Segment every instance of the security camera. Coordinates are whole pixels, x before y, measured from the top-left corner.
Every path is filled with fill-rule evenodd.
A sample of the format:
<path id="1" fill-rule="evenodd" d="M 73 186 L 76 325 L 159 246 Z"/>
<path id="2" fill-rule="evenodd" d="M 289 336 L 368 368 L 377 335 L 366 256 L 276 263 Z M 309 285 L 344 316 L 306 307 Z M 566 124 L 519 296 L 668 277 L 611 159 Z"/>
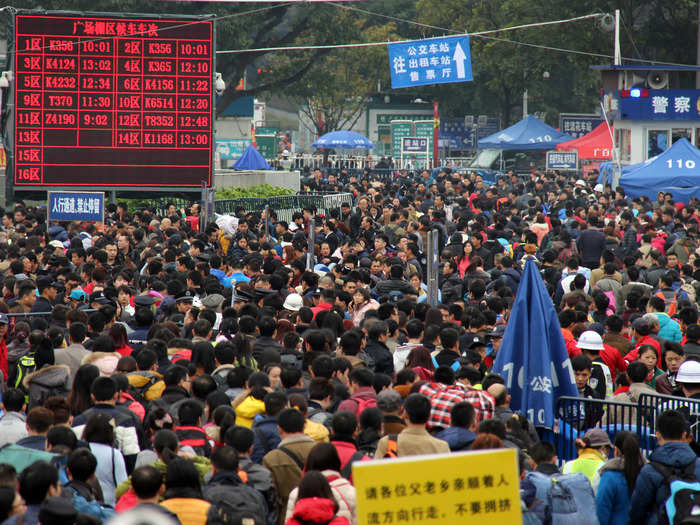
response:
<path id="1" fill-rule="evenodd" d="M 217 95 L 222 95 L 226 87 L 226 85 L 222 77 L 222 73 L 216 72 L 215 75 L 215 81 L 214 85 L 215 89 Z"/>

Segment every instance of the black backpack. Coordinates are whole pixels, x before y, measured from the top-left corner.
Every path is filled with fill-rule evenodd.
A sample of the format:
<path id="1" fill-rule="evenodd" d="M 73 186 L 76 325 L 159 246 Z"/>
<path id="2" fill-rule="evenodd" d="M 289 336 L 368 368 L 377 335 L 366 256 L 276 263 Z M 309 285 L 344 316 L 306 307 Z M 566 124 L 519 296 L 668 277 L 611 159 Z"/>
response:
<path id="1" fill-rule="evenodd" d="M 259 509 L 250 498 L 246 497 L 244 492 L 241 496 L 235 498 L 230 496 L 225 499 L 220 499 L 212 503 L 207 513 L 207 525 L 225 525 L 233 523 L 239 523 L 242 525 L 266 525 L 266 519 L 264 515 L 261 515 Z M 237 492 L 231 491 L 231 496 Z"/>
<path id="2" fill-rule="evenodd" d="M 663 525 L 695 525 L 700 524 L 700 483 L 695 476 L 695 460 L 678 473 L 665 465 L 652 461 L 651 466 L 664 476 L 664 482 L 668 487 L 670 494 L 659 510 L 659 523 Z"/>

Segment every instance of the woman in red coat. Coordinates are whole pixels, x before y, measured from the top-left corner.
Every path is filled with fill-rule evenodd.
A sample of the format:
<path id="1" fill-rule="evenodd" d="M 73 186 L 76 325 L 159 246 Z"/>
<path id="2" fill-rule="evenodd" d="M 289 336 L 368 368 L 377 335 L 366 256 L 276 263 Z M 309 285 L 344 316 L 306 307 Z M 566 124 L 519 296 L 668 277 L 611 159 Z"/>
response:
<path id="1" fill-rule="evenodd" d="M 319 471 L 309 471 L 303 477 L 298 487 L 298 498 L 291 518 L 287 520 L 285 525 L 321 524 L 334 525 L 350 525 L 348 519 L 337 515 L 338 506 L 326 477 Z"/>

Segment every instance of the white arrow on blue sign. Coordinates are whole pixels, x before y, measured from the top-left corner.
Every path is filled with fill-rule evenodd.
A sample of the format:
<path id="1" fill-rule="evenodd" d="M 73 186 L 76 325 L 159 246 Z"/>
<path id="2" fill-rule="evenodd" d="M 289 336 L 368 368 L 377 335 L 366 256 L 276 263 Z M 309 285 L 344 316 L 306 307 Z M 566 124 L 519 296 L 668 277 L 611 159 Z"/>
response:
<path id="1" fill-rule="evenodd" d="M 392 83 L 392 88 L 399 88 L 426 85 L 473 81 L 471 62 L 469 36 L 444 37 L 388 44 L 388 52 Z"/>

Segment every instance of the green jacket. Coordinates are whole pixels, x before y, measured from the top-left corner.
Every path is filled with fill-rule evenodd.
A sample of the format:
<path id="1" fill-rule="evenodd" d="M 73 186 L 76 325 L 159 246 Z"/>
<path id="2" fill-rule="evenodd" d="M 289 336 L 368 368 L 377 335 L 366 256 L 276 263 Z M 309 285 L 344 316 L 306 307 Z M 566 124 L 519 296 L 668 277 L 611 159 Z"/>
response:
<path id="1" fill-rule="evenodd" d="M 195 456 L 191 458 L 199 474 L 203 483 L 205 477 L 211 470 L 211 463 L 209 459 L 201 456 Z M 119 484 L 116 489 L 116 499 L 119 500 L 131 487 L 131 475 L 126 480 Z M 167 469 L 167 465 L 161 460 L 157 460 L 151 465 L 161 471 L 163 475 L 163 482 L 165 482 L 165 477 Z"/>

